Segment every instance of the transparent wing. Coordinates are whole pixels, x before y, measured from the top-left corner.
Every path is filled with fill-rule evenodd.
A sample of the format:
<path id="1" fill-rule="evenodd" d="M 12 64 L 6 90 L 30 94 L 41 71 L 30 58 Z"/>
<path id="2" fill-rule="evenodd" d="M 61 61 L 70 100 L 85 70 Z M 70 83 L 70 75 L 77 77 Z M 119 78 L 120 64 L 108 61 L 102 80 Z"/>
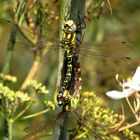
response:
<path id="1" fill-rule="evenodd" d="M 126 42 L 121 42 L 118 40 L 113 40 L 111 41 L 103 43 L 95 44 L 94 44 L 87 47 L 88 46 L 83 47 L 82 46 L 80 50 L 83 55 L 84 53 L 85 52 L 89 52 L 84 54 L 86 54 L 92 56 L 96 56 L 104 58 L 121 59 L 129 59 L 128 53 L 129 55 L 129 53 L 132 49 L 132 45 Z M 83 44 L 84 46 L 84 43 Z"/>
<path id="2" fill-rule="evenodd" d="M 91 58 L 93 58 L 95 59 L 97 55 L 97 58 L 110 59 L 114 60 L 118 59 L 123 60 L 121 59 L 126 59 L 130 58 L 128 55 L 129 53 L 132 49 L 132 45 L 126 42 L 124 42 L 117 40 L 111 40 L 113 41 L 108 41 L 110 42 L 96 44 L 83 42 L 80 47 L 79 55 L 80 53 L 82 57 L 83 56 Z M 13 29 L 13 25 L 21 35 L 26 39 L 29 40 L 27 42 L 20 40 L 17 39 L 16 42 L 16 44 L 22 44 L 23 46 L 32 48 L 32 50 L 38 48 L 42 48 L 42 45 L 44 49 L 42 50 L 45 51 L 52 50 L 56 52 L 59 50 L 61 44 L 59 39 L 52 36 L 48 36 L 48 34 L 40 34 L 37 32 L 33 32 L 22 27 L 20 27 L 12 23 L 5 20 L 1 20 L 0 23 L 1 25 L 6 24 L 7 26 L 11 26 Z M 36 43 L 32 42 L 34 40 L 35 40 L 36 36 L 38 36 L 40 40 L 39 39 L 39 43 Z M 34 37 L 34 39 L 32 38 L 32 41 L 30 39 L 27 38 L 30 38 L 26 36 L 28 35 Z M 26 32 L 28 34 L 26 35 L 25 34 Z"/>
<path id="3" fill-rule="evenodd" d="M 86 118 L 81 116 L 83 115 L 79 114 L 76 110 L 72 110 L 68 112 L 62 113 L 62 112 L 60 113 L 55 117 L 39 123 L 37 124 L 36 122 L 35 124 L 28 127 L 24 130 L 28 133 L 27 134 L 22 140 L 33 140 L 39 138 L 44 135 L 45 136 L 47 136 L 48 135 L 50 131 L 48 130 L 51 130 L 52 131 L 57 125 L 60 129 L 60 125 L 62 125 L 63 120 L 66 114 L 67 113 L 69 113 L 69 119 L 70 117 L 69 123 L 72 123 L 72 127 L 69 125 L 68 131 L 70 135 L 69 136 L 72 134 L 74 139 L 79 133 L 81 136 L 81 138 L 86 137 L 84 136 L 90 135 L 97 138 L 97 137 L 102 139 L 99 134 L 95 132 L 94 127 L 96 128 L 99 125 L 100 128 L 101 123 L 98 124 L 97 121 L 95 123 L 93 118 Z M 73 120 L 76 120 L 79 127 L 78 127 L 73 124 Z M 107 128 L 102 125 L 102 129 L 106 130 Z M 52 136 L 54 135 L 54 130 L 53 133 L 49 134 Z"/>
<path id="4" fill-rule="evenodd" d="M 13 43 L 18 44 L 25 46 L 25 47 L 30 45 L 31 49 L 34 49 L 32 48 L 36 46 L 34 45 L 39 45 L 41 46 L 37 46 L 35 47 L 40 47 L 48 45 L 46 44 L 51 42 L 52 44 L 53 42 L 53 46 L 59 45 L 60 44 L 60 40 L 50 35 L 49 34 L 49 38 L 45 33 L 43 34 L 42 35 L 39 31 L 35 31 L 33 32 L 29 27 L 28 31 L 27 29 L 23 27 L 19 27 L 19 26 L 9 21 L 5 20 L 0 20 L 0 26 L 5 29 L 5 33 L 8 30 L 10 34 L 10 31 L 14 28 L 15 31 L 16 29 L 16 34 L 14 35 L 18 38 L 16 38 L 16 42 Z M 25 41 L 26 39 L 26 43 Z"/>
<path id="5" fill-rule="evenodd" d="M 100 52 L 100 56 L 107 57 L 115 56 L 119 58 L 119 57 L 124 56 L 125 56 L 123 52 L 128 50 L 132 49 L 132 45 L 126 42 L 121 42 L 118 40 L 114 40 L 104 43 L 96 44 L 84 42 L 83 41 L 80 47 L 80 53 L 84 53 L 90 56 L 95 55 L 93 56 L 99 55 L 98 53 Z M 6 24 L 6 26 L 10 26 L 11 28 L 15 27 L 18 32 L 32 44 L 34 45 L 33 42 L 34 39 L 32 37 L 32 41 L 27 38 L 30 38 L 25 35 L 26 32 L 28 36 L 29 35 L 35 38 L 37 36 L 39 37 L 40 41 L 45 48 L 46 49 L 50 49 L 55 50 L 53 49 L 58 49 L 58 46 L 61 44 L 59 39 L 50 35 L 49 36 L 46 34 L 40 34 L 40 33 L 36 31 L 32 32 L 31 30 L 28 30 L 15 24 L 5 20 L 0 20 L 0 25 L 4 27 Z M 16 43 L 21 44 L 23 44 L 25 46 L 28 44 L 23 41 L 19 40 L 21 41 L 16 41 Z M 52 42 L 51 47 L 50 47 L 45 44 Z M 112 53 L 112 52 L 114 50 L 118 52 Z M 118 56 L 116 55 L 121 54 Z M 53 44 L 53 48 L 52 46 Z"/>
<path id="6" fill-rule="evenodd" d="M 81 117 L 76 111 L 72 110 L 68 112 L 60 112 L 57 116 L 53 117 L 55 118 L 48 119 L 44 121 L 42 121 L 38 123 L 33 124 L 29 126 L 25 129 L 25 132 L 28 134 L 23 138 L 21 139 L 24 140 L 34 140 L 34 139 L 42 137 L 43 135 L 46 136 L 48 135 L 50 131 L 53 131 L 53 133 L 49 134 L 53 136 L 54 134 L 54 128 L 58 127 L 59 130 L 61 125 L 62 126 L 63 121 L 66 114 L 67 113 L 70 115 L 72 115 L 71 117 L 69 116 L 70 117 L 69 124 L 70 122 L 71 121 L 73 125 L 72 124 L 72 129 L 75 129 L 76 127 L 73 123 L 72 119 L 73 120 L 75 120 L 80 124 L 86 127 L 87 127 L 82 121 L 80 117 Z M 70 128 L 68 131 L 69 132 L 71 128 L 71 125 L 67 126 Z"/>
<path id="7" fill-rule="evenodd" d="M 62 124 L 64 116 L 65 116 L 65 113 L 60 112 L 58 115 L 52 118 L 51 116 L 51 118 L 44 121 L 42 121 L 38 123 L 33 124 L 29 126 L 26 129 L 25 127 L 25 131 L 27 134 L 21 139 L 24 140 L 33 140 L 44 136 L 51 135 L 53 136 L 54 134 L 53 130 L 54 130 L 57 126 L 59 130 L 61 124 Z"/>

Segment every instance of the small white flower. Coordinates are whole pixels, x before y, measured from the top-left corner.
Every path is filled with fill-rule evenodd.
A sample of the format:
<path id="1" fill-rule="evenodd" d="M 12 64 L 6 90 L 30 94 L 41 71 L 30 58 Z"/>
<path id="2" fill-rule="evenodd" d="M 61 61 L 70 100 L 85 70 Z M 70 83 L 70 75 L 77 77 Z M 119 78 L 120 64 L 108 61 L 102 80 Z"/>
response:
<path id="1" fill-rule="evenodd" d="M 115 90 L 107 92 L 106 95 L 111 98 L 116 100 L 119 99 L 120 99 L 131 96 L 131 95 L 137 91 L 140 91 L 140 65 L 136 70 L 136 71 L 134 75 L 135 76 L 133 76 L 131 81 L 122 83 L 117 79 L 119 82 L 119 83 L 122 87 L 122 91 L 119 91 Z"/>

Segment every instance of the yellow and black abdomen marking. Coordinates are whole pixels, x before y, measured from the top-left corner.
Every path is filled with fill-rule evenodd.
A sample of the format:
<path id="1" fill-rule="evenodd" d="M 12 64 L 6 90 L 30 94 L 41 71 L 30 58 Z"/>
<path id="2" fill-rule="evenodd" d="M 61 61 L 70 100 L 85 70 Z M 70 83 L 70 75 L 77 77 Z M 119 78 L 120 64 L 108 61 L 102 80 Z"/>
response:
<path id="1" fill-rule="evenodd" d="M 76 108 L 77 104 L 79 100 L 80 95 L 81 83 L 81 72 L 80 68 L 79 57 L 78 55 L 82 37 L 82 29 L 86 28 L 85 27 L 85 23 L 84 20 L 79 19 L 79 23 L 81 24 L 76 25 L 73 20 L 67 20 L 62 27 L 63 31 L 63 36 L 61 42 L 62 45 L 61 45 L 64 50 L 64 61 L 63 70 L 66 72 L 61 76 L 63 76 L 60 88 L 59 92 L 57 97 L 58 105 L 63 105 L 63 107 L 66 111 L 68 107 Z"/>
<path id="2" fill-rule="evenodd" d="M 64 50 L 65 56 L 64 60 L 66 61 L 66 72 L 65 77 L 63 83 L 63 84 L 60 89 L 57 97 L 58 102 L 58 106 L 59 104 L 60 106 L 68 103 L 69 101 L 69 97 L 68 99 L 67 95 L 63 94 L 65 93 L 69 94 L 68 91 L 67 91 L 70 85 L 71 80 L 72 76 L 72 72 L 73 66 L 72 61 L 73 63 L 73 57 L 75 53 L 75 44 L 76 34 L 74 33 L 65 33 L 64 31 L 63 35 L 62 42 L 61 40 L 62 47 Z"/>

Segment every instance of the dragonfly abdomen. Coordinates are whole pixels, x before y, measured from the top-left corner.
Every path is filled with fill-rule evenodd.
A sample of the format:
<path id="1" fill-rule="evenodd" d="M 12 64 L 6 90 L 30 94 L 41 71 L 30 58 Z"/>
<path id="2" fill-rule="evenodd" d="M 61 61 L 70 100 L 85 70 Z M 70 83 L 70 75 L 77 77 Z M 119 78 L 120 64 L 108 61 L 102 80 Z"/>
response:
<path id="1" fill-rule="evenodd" d="M 70 91 L 71 98 L 70 102 L 70 106 L 72 109 L 76 109 L 77 106 L 80 98 L 81 84 L 82 84 L 81 75 L 81 71 L 80 66 L 79 57 L 78 53 L 76 53 L 73 58 L 73 65 L 74 71 L 74 75 L 71 76 L 74 76 L 73 81 L 74 85 L 73 83 L 73 87 L 72 91 Z"/>
<path id="2" fill-rule="evenodd" d="M 65 76 L 62 86 L 61 86 L 57 96 L 58 104 L 59 106 L 68 104 L 69 100 L 68 93 L 69 95 L 69 89 L 71 82 L 72 76 L 73 62 L 72 64 L 73 60 L 73 57 L 75 53 L 75 47 L 76 35 L 75 31 L 76 31 L 75 24 L 73 24 L 73 21 L 69 20 L 65 23 L 64 27 L 63 32 L 64 30 L 61 43 L 62 44 L 62 48 L 63 48 L 66 55 L 63 57 L 65 57 L 64 59 L 66 63 L 63 64 L 66 64 L 66 69 Z M 74 25 L 75 27 L 73 27 Z"/>

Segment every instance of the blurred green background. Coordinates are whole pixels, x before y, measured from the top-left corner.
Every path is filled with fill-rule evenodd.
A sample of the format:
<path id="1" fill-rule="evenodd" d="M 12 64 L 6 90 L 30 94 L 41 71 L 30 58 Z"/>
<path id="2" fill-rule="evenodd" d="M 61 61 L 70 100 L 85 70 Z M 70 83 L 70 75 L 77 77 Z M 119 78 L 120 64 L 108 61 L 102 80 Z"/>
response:
<path id="1" fill-rule="evenodd" d="M 97 18 L 100 11 L 100 6 L 95 9 L 95 4 L 99 2 L 94 0 L 91 6 L 87 5 L 92 1 L 87 0 L 87 4 L 85 14 L 86 27 L 84 35 L 84 41 L 90 44 L 90 46 L 82 46 L 87 48 L 81 53 L 81 57 L 80 61 L 81 63 L 82 79 L 82 91 L 94 91 L 101 101 L 101 104 L 108 107 L 117 112 L 120 113 L 121 111 L 120 107 L 122 102 L 125 104 L 125 101 L 114 101 L 106 97 L 105 92 L 109 90 L 117 89 L 121 89 L 115 79 L 115 75 L 118 73 L 120 74 L 121 80 L 128 77 L 133 75 L 137 67 L 140 63 L 139 59 L 140 53 L 140 4 L 139 0 L 110 0 L 112 8 L 112 16 L 110 13 L 108 4 L 106 3 L 103 8 L 101 15 Z M 9 86 L 13 89 L 19 89 L 27 75 L 29 71 L 32 66 L 34 59 L 34 55 L 30 49 L 30 42 L 19 32 L 17 35 L 17 40 L 21 43 L 17 43 L 15 49 L 12 60 L 12 64 L 10 70 L 10 74 L 18 77 L 18 82 Z M 58 67 L 58 50 L 48 49 L 48 53 L 46 54 L 42 64 L 39 70 L 34 78 L 38 81 L 44 83 L 49 91 L 49 95 L 46 97 L 40 97 L 40 101 L 46 98 L 53 99 L 56 86 L 57 75 Z M 59 39 L 60 19 L 59 20 L 61 3 L 57 1 L 42 0 L 42 6 L 44 2 L 45 4 L 43 8 L 42 7 L 42 12 L 47 18 L 45 26 L 43 26 L 43 33 L 47 36 L 52 35 Z M 11 30 L 11 25 L 2 23 L 0 26 L 0 70 L 2 71 L 4 60 L 6 54 L 6 50 L 7 44 Z M 17 3 L 17 1 L 9 0 L 0 0 L 0 19 L 12 20 Z M 35 22 L 36 16 L 36 10 L 38 6 L 37 3 L 32 10 L 28 9 L 31 4 L 27 2 L 27 7 L 26 7 L 29 11 L 28 18 L 31 19 L 31 23 L 27 25 L 27 20 L 23 19 L 20 26 L 26 28 L 24 29 L 32 30 L 32 27 L 28 26 Z M 90 56 L 90 50 L 95 51 L 94 46 L 102 45 L 100 46 L 107 48 L 113 48 L 103 52 L 108 54 L 105 59 L 103 59 L 95 53 Z M 30 110 L 31 112 L 41 110 L 44 106 L 39 103 L 34 108 Z M 129 120 L 133 120 L 130 109 L 126 107 L 126 115 Z M 120 59 L 113 61 L 109 59 L 115 53 L 119 56 L 120 54 Z M 122 59 L 121 56 L 129 55 L 133 58 L 127 61 Z M 129 53 L 123 52 L 123 46 L 127 46 Z M 140 127 L 134 128 L 135 132 L 140 133 Z M 126 44 L 120 43 L 124 41 L 127 42 Z M 55 42 L 53 46 L 58 46 Z M 30 33 L 28 36 L 31 37 Z"/>

